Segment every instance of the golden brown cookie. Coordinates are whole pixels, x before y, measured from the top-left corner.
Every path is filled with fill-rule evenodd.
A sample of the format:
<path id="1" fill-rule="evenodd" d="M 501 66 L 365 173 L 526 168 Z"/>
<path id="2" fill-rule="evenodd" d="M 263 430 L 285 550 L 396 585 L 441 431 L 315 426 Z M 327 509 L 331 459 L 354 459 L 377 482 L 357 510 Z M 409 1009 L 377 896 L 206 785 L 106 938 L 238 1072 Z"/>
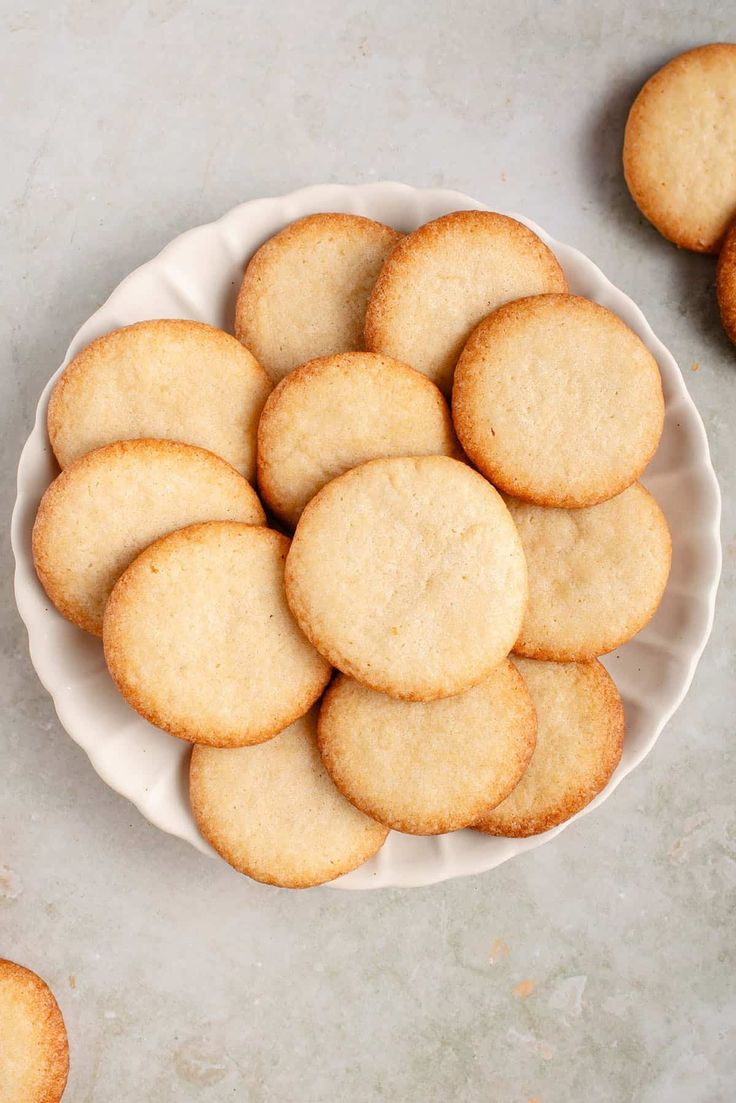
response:
<path id="1" fill-rule="evenodd" d="M 564 822 L 587 805 L 607 784 L 621 757 L 624 733 L 624 711 L 616 686 L 602 665 L 596 661 L 581 663 L 557 663 L 515 659 L 515 663 L 524 679 L 536 708 L 538 723 L 536 747 L 527 770 L 509 796 L 481 818 L 475 826 L 488 834 L 515 837 L 536 835 Z"/>
<path id="2" fill-rule="evenodd" d="M 286 598 L 304 632 L 333 665 L 369 687 L 407 700 L 430 700 L 458 693 L 483 680 L 508 652 L 518 634 L 526 602 L 526 569 L 516 529 L 499 494 L 476 472 L 459 461 L 444 456 L 371 460 L 328 483 L 305 508 L 297 527 L 286 564 Z"/>
<path id="3" fill-rule="evenodd" d="M 388 827 L 407 833 L 424 835 L 456 830 L 474 822 L 482 810 L 489 810 L 505 798 L 518 783 L 531 758 L 535 743 L 536 718 L 529 692 L 511 662 L 505 660 L 498 664 L 487 679 L 466 692 L 441 700 L 418 702 L 392 699 L 341 675 L 332 683 L 323 700 L 318 720 L 319 746 L 326 768 L 338 788 L 356 807 Z"/>
<path id="4" fill-rule="evenodd" d="M 525 296 L 567 290 L 566 280 L 554 255 L 530 229 L 512 218 L 488 211 L 458 211 L 429 222 L 402 240 L 383 267 L 368 304 L 365 323 L 366 348 L 403 361 L 429 377 L 449 396 L 455 363 L 469 335 L 482 318 L 506 302 Z"/>
<path id="5" fill-rule="evenodd" d="M 695 48 L 671 60 L 648 80 L 633 103 L 626 126 L 623 157 L 625 179 L 641 213 L 667 238 L 679 246 L 698 252 L 716 253 L 727 229 L 736 214 L 736 43 L 719 43 Z"/>
<path id="6" fill-rule="evenodd" d="M 98 447 L 120 440 L 147 438 L 176 440 L 205 448 L 222 457 L 252 482 L 255 474 L 256 433 L 261 410 L 273 384 L 256 360 L 234 337 L 203 323 L 174 319 L 139 322 L 106 334 L 91 343 L 69 363 L 60 376 L 50 398 L 47 419 L 51 444 L 62 469 Z"/>
<path id="7" fill-rule="evenodd" d="M 314 360 L 296 369 L 278 384 L 264 408 L 258 431 L 258 484 L 265 502 L 287 525 L 295 526 L 305 505 L 329 480 L 370 459 L 395 455 L 458 454 L 458 450 L 447 405 L 439 390 L 423 375 L 393 359 L 365 352 L 351 352 Z"/>
<path id="8" fill-rule="evenodd" d="M 615 496 L 637 479 L 657 449 L 663 426 L 664 404 L 658 364 L 641 340 L 614 313 L 580 296 L 556 294 L 530 297 L 506 304 L 482 321 L 472 333 L 458 361 L 453 385 L 453 417 L 458 437 L 472 463 L 501 490 L 520 499 L 548 506 L 585 507 Z"/>
<path id="9" fill-rule="evenodd" d="M 621 494 L 598 505 L 575 510 L 542 507 L 507 498 L 507 504 L 518 530 L 528 565 L 529 601 L 515 652 L 531 658 L 559 661 L 584 661 L 614 650 L 642 629 L 655 613 L 667 583 L 671 560 L 671 539 L 666 519 L 654 497 L 636 482 Z"/>
<path id="10" fill-rule="evenodd" d="M 64 1094 L 69 1068 L 69 1051 L 66 1031 L 61 1012 L 52 993 L 44 981 L 28 969 L 0 958 L 0 1098 L 3 1103 L 58 1103 Z"/>
<path id="11" fill-rule="evenodd" d="M 287 537 L 263 527 L 229 522 L 209 522 L 177 531 L 151 545 L 134 560 L 115 585 L 106 608 L 103 627 L 105 659 L 115 684 L 131 706 L 150 722 L 180 738 L 217 747 L 243 746 L 268 740 L 308 710 L 321 693 L 330 676 L 330 667 L 300 632 L 289 611 L 283 591 L 283 568 L 289 544 Z"/>
<path id="12" fill-rule="evenodd" d="M 736 344 L 736 222 L 734 222 L 728 231 L 719 255 L 716 285 L 717 295 L 722 322 L 727 334 L 732 341 Z"/>
<path id="13" fill-rule="evenodd" d="M 266 518 L 253 488 L 235 469 L 214 454 L 186 444 L 160 440 L 140 440 L 114 443 L 87 454 L 63 471 L 43 495 L 33 529 L 33 553 L 35 568 L 47 594 L 62 615 L 87 631 L 100 636 L 105 602 L 121 573 L 142 549 L 164 534 L 196 522 L 217 519 L 262 524 Z"/>
<path id="14" fill-rule="evenodd" d="M 402 235 L 388 226 L 357 215 L 334 213 L 314 214 L 294 222 L 263 244 L 249 261 L 236 304 L 235 335 L 255 355 L 275 383 L 297 366 L 311 359 L 363 348 L 363 325 L 366 303 L 381 267 Z"/>
<path id="15" fill-rule="evenodd" d="M 232 867 L 258 881 L 289 888 L 304 888 L 328 882 L 364 863 L 380 849 L 389 831 L 356 809 L 337 790 L 324 767 L 317 748 L 315 712 L 302 717 L 270 741 L 259 746 L 225 750 L 198 746 L 193 749 L 190 770 L 190 796 L 193 812 L 201 833 Z"/>

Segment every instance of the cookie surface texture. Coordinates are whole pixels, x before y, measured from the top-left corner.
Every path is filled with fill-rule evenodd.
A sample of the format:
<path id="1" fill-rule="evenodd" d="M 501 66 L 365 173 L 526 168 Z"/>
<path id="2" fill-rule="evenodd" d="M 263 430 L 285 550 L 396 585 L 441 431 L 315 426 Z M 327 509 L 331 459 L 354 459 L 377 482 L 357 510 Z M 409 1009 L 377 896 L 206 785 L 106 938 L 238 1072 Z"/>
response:
<path id="1" fill-rule="evenodd" d="M 570 295 L 545 295 L 511 302 L 486 318 L 472 333 L 458 361 L 453 388 L 453 416 L 458 436 L 469 458 L 496 487 L 513 496 L 547 506 L 582 507 L 614 497 L 638 478 L 656 450 L 663 428 L 664 404 L 658 364 L 641 340 L 616 315 L 588 299 Z"/>
<path id="2" fill-rule="evenodd" d="M 305 361 L 346 351 L 363 349 L 363 326 L 367 301 L 380 269 L 402 235 L 388 226 L 356 215 L 327 213 L 311 215 L 292 223 L 261 246 L 248 263 L 236 304 L 235 335 L 255 355 L 275 383 Z"/>
<path id="3" fill-rule="evenodd" d="M 536 717 L 529 692 L 511 662 L 503 660 L 485 681 L 465 692 L 443 700 L 415 702 L 392 699 L 341 675 L 332 683 L 323 700 L 319 716 L 319 746 L 325 765 L 340 791 L 362 811 L 391 828 L 413 834 L 435 834 L 465 827 L 505 798 L 517 784 L 527 766 L 535 744 Z"/>
<path id="4" fill-rule="evenodd" d="M 254 480 L 257 426 L 261 411 L 273 384 L 253 356 L 234 337 L 208 325 L 192 321 L 169 319 L 137 323 L 114 331 L 95 340 L 71 361 L 59 378 L 50 398 L 47 422 L 52 447 L 62 468 L 94 449 L 119 440 L 147 438 L 170 439 L 203 447 L 225 459 L 250 481 Z"/>
<path id="5" fill-rule="evenodd" d="M 506 799 L 480 819 L 476 826 L 489 834 L 514 837 L 524 837 L 541 833 L 563 822 L 586 806 L 607 784 L 620 759 L 624 734 L 623 707 L 615 685 L 603 666 L 597 661 L 582 663 L 550 663 L 515 658 L 514 662 L 523 677 L 536 707 L 538 721 L 537 744 L 529 766 L 518 784 Z"/>
<path id="6" fill-rule="evenodd" d="M 315 712 L 302 717 L 270 741 L 259 746 L 225 750 L 198 746 L 193 749 L 190 770 L 190 796 L 193 812 L 201 833 L 227 862 L 237 870 L 261 882 L 292 888 L 305 888 L 327 882 L 359 866 L 375 854 L 387 837 L 388 830 L 356 809 L 337 790 L 324 767 L 317 748 Z"/>
<path id="7" fill-rule="evenodd" d="M 254 489 L 238 472 L 223 460 L 200 448 L 167 441 L 142 440 L 116 443 L 89 453 L 61 473 L 43 495 L 33 530 L 33 553 L 36 570 L 48 596 L 65 617 L 91 633 L 101 635 L 104 606 L 116 580 L 140 551 L 162 535 L 195 522 L 216 519 L 262 524 L 266 518 Z"/>
<path id="8" fill-rule="evenodd" d="M 736 222 L 734 222 L 726 236 L 718 261 L 716 286 L 719 307 L 723 326 L 732 342 L 736 343 Z"/>
<path id="9" fill-rule="evenodd" d="M 514 219 L 488 211 L 457 211 L 424 225 L 401 241 L 385 265 L 375 285 L 366 314 L 366 348 L 397 358 L 427 375 L 446 395 L 450 394 L 455 363 L 467 338 L 481 319 L 505 303 L 524 296 L 567 291 L 566 280 L 554 255 L 535 233 Z"/>
<path id="10" fill-rule="evenodd" d="M 428 700 L 456 694 L 482 681 L 507 654 L 517 636 L 526 602 L 526 568 L 517 531 L 500 496 L 481 475 L 453 458 L 431 457 L 372 460 L 328 483 L 306 507 L 297 527 L 286 565 L 286 597 L 304 632 L 335 667 L 374 689 L 409 700 Z"/>
<path id="11" fill-rule="evenodd" d="M 666 586 L 671 562 L 671 539 L 665 516 L 653 496 L 637 483 L 618 496 L 596 506 L 574 510 L 550 509 L 509 499 L 507 503 L 518 530 L 527 560 L 529 579 L 529 602 L 515 652 L 527 657 L 559 661 L 583 661 L 611 651 L 635 635 L 654 616 Z"/>
<path id="12" fill-rule="evenodd" d="M 5 1103 L 58 1103 L 64 1092 L 68 1076 L 69 1054 L 66 1030 L 57 1002 L 45 982 L 30 970 L 0 958 L 0 1098 Z"/>
<path id="13" fill-rule="evenodd" d="M 244 746 L 269 739 L 306 712 L 320 695 L 330 675 L 330 667 L 301 633 L 288 610 L 283 590 L 283 566 L 289 544 L 285 536 L 262 527 L 228 522 L 212 522 L 180 530 L 151 545 L 133 562 L 115 586 L 106 609 L 103 628 L 105 658 L 116 685 L 131 706 L 152 723 L 183 739 L 220 747 Z"/>
<path id="14" fill-rule="evenodd" d="M 648 80 L 634 102 L 627 122 L 623 154 L 624 172 L 631 195 L 644 216 L 669 240 L 682 247 L 699 252 L 717 252 L 728 226 L 736 215 L 736 43 L 718 43 L 693 49 L 671 60 Z"/>
<path id="15" fill-rule="evenodd" d="M 275 388 L 264 409 L 258 432 L 258 484 L 265 502 L 280 518 L 293 527 L 307 502 L 331 479 L 370 459 L 397 455 L 458 454 L 448 406 L 438 389 L 423 375 L 391 358 L 363 352 L 352 352 L 312 361 L 296 369 Z"/>

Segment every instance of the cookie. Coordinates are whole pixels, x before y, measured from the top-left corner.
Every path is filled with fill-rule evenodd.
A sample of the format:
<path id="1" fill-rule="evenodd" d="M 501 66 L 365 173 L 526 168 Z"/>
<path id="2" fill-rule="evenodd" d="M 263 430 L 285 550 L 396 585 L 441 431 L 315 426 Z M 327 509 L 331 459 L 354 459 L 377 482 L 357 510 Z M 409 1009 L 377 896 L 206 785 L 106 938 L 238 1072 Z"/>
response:
<path id="1" fill-rule="evenodd" d="M 389 831 L 355 808 L 336 789 L 324 767 L 317 748 L 315 711 L 311 712 L 262 746 L 225 750 L 196 746 L 192 753 L 190 771 L 190 796 L 193 813 L 201 833 L 227 862 L 237 870 L 261 882 L 291 888 L 304 888 L 328 882 L 364 863 L 380 849 Z"/>
<path id="2" fill-rule="evenodd" d="M 535 744 L 536 719 L 532 700 L 522 679 L 509 660 L 502 660 L 484 681 L 467 691 L 442 700 L 419 702 L 392 699 L 341 675 L 332 683 L 323 700 L 318 720 L 319 746 L 326 768 L 339 790 L 357 807 L 372 818 L 398 831 L 423 835 L 453 831 L 473 823 L 481 813 L 503 801 L 519 781 L 530 760 Z"/>
<path id="3" fill-rule="evenodd" d="M 142 322 L 113 331 L 95 340 L 71 361 L 59 378 L 50 398 L 47 419 L 50 442 L 62 469 L 88 452 L 114 441 L 145 438 L 171 439 L 203 447 L 224 458 L 251 482 L 255 474 L 256 433 L 261 410 L 273 384 L 254 357 L 234 337 L 208 325 L 191 321 L 169 319 Z"/>
<path id="4" fill-rule="evenodd" d="M 486 211 L 457 211 L 426 224 L 400 241 L 381 271 L 368 304 L 365 322 L 366 348 L 403 361 L 429 377 L 449 396 L 455 363 L 470 333 L 482 318 L 506 302 L 525 296 L 567 290 L 566 280 L 554 255 L 530 229 L 510 217 Z"/>
<path id="5" fill-rule="evenodd" d="M 727 234 L 720 252 L 717 270 L 716 290 L 722 322 L 727 334 L 732 341 L 736 344 L 736 222 L 734 222 Z"/>
<path id="6" fill-rule="evenodd" d="M 624 175 L 633 198 L 642 213 L 669 241 L 696 252 L 717 253 L 728 226 L 736 216 L 736 43 L 719 43 L 695 48 L 671 60 L 648 80 L 635 99 L 626 124 L 623 155 Z"/>
<path id="7" fill-rule="evenodd" d="M 69 1054 L 66 1030 L 60 1009 L 49 987 L 33 972 L 8 960 L 0 959 L 0 1097 L 4 1103 L 58 1103 L 64 1094 L 69 1068 Z"/>
<path id="8" fill-rule="evenodd" d="M 278 384 L 265 406 L 258 430 L 258 484 L 265 503 L 287 524 L 295 526 L 305 505 L 328 481 L 363 462 L 377 457 L 435 454 L 454 455 L 458 452 L 449 412 L 441 393 L 426 377 L 393 359 L 365 352 L 350 352 L 312 361 L 296 369 Z"/>
<path id="9" fill-rule="evenodd" d="M 283 592 L 283 567 L 289 543 L 284 535 L 259 526 L 215 521 L 184 528 L 159 540 L 143 551 L 120 577 L 107 603 L 103 627 L 104 654 L 111 676 L 128 703 L 151 723 L 185 740 L 220 747 L 239 747 L 268 740 L 305 713 L 320 695 L 330 675 L 330 666 L 302 635 L 289 612 Z"/>
<path id="10" fill-rule="evenodd" d="M 33 557 L 38 576 L 53 604 L 66 618 L 91 633 L 101 636 L 103 613 L 108 596 L 119 576 L 143 548 L 167 533 L 201 520 L 220 519 L 262 524 L 266 518 L 253 488 L 235 469 L 214 454 L 187 444 L 155 440 L 117 442 L 89 453 L 64 470 L 43 495 L 33 529 Z"/>
<path id="11" fill-rule="evenodd" d="M 456 694 L 482 681 L 510 650 L 518 634 L 526 602 L 526 569 L 517 531 L 500 496 L 477 472 L 455 459 L 435 456 L 371 460 L 328 483 L 303 510 L 286 563 L 286 598 L 303 631 L 334 666 L 364 684 L 394 697 L 427 701 Z"/>
<path id="12" fill-rule="evenodd" d="M 235 335 L 252 351 L 275 383 L 299 365 L 311 359 L 363 348 L 363 326 L 366 304 L 381 267 L 402 235 L 388 226 L 360 216 L 336 213 L 313 214 L 293 223 L 263 244 L 248 263 L 236 304 Z"/>
<path id="13" fill-rule="evenodd" d="M 581 663 L 558 663 L 516 659 L 515 663 L 527 686 L 535 706 L 538 720 L 536 747 L 527 770 L 509 796 L 481 818 L 475 826 L 488 834 L 512 837 L 524 837 L 539 834 L 565 821 L 586 806 L 607 784 L 621 757 L 624 734 L 624 711 L 616 686 L 604 667 L 597 661 Z"/>
<path id="14" fill-rule="evenodd" d="M 458 361 L 453 386 L 453 417 L 458 437 L 469 458 L 498 488 L 518 498 L 546 506 L 583 507 L 614 497 L 638 478 L 656 450 L 663 429 L 664 403 L 658 364 L 641 340 L 614 313 L 582 297 L 561 294 L 530 297 L 505 305 L 482 321 L 469 338 Z"/>
<path id="15" fill-rule="evenodd" d="M 596 506 L 575 510 L 540 507 L 508 498 L 507 505 L 516 524 L 528 565 L 529 601 L 515 652 L 530 658 L 560 661 L 584 661 L 614 650 L 638 632 L 654 615 L 664 592 L 671 564 L 671 539 L 665 516 L 654 498 L 637 482 L 616 497 Z"/>

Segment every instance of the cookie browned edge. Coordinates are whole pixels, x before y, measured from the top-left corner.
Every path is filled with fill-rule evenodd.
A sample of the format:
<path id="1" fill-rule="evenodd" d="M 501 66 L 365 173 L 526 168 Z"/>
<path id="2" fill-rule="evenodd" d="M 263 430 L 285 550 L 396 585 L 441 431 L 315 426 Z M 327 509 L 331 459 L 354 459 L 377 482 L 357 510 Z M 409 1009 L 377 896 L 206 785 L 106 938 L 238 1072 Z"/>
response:
<path id="1" fill-rule="evenodd" d="M 44 1053 L 47 1064 L 43 1094 L 34 1098 L 33 1103 L 59 1103 L 64 1093 L 67 1082 L 69 1069 L 69 1050 L 67 1033 L 63 1017 L 56 999 L 48 985 L 36 974 L 29 969 L 6 959 L 0 959 L 0 977 L 4 974 L 12 979 L 15 984 L 33 992 L 33 1004 L 39 1020 L 43 1021 L 43 1029 L 48 1038 Z"/>
<path id="2" fill-rule="evenodd" d="M 149 438 L 137 438 L 133 440 L 114 442 L 88 452 L 62 470 L 47 488 L 40 501 L 32 531 L 32 556 L 37 576 L 52 603 L 65 619 L 91 634 L 100 637 L 102 633 L 97 624 L 66 600 L 55 585 L 47 569 L 47 558 L 42 542 L 41 534 L 47 521 L 47 516 L 55 499 L 77 470 L 94 465 L 100 453 L 113 451 L 117 452 L 134 450 L 141 445 L 158 452 L 185 452 L 193 450 L 207 455 L 218 464 L 222 465 L 246 483 L 252 493 L 253 501 L 260 509 L 261 517 L 259 524 L 265 524 L 266 517 L 255 490 L 244 476 L 226 460 L 205 448 L 167 439 Z"/>
<path id="3" fill-rule="evenodd" d="M 380 352 L 383 339 L 383 319 L 392 284 L 397 280 L 401 280 L 405 254 L 411 254 L 416 250 L 431 251 L 437 238 L 443 238 L 443 232 L 447 226 L 472 226 L 481 221 L 487 226 L 494 222 L 498 229 L 503 227 L 507 234 L 515 236 L 525 247 L 532 246 L 540 259 L 546 261 L 550 277 L 559 281 L 559 293 L 567 291 L 567 284 L 562 268 L 553 252 L 536 233 L 517 220 L 495 212 L 483 210 L 462 210 L 449 213 L 424 224 L 403 238 L 386 260 L 380 272 L 368 302 L 365 320 L 365 346 L 368 351 Z"/>
<path id="4" fill-rule="evenodd" d="M 484 668 L 483 672 L 469 680 L 455 682 L 449 687 L 429 694 L 397 690 L 387 682 L 377 680 L 368 682 L 362 672 L 327 644 L 314 632 L 294 591 L 289 568 L 289 556 L 287 556 L 284 579 L 287 603 L 300 629 L 315 648 L 335 668 L 366 687 L 400 700 L 415 701 L 427 701 L 443 699 L 472 688 L 487 678 L 498 664 L 497 659 Z M 327 483 L 309 502 L 302 513 L 299 523 L 315 506 L 330 487 L 339 480 L 353 477 L 364 467 L 373 464 L 386 462 L 386 458 L 377 458 L 358 465 Z M 521 547 L 524 570 L 525 592 L 524 607 L 528 604 L 528 579 L 525 556 Z M 471 466 L 463 463 L 463 466 L 487 486 L 489 482 Z M 424 457 L 390 457 L 394 459 L 428 458 Z M 459 458 L 452 462 L 462 463 Z M 449 459 L 453 457 L 435 457 Z"/>
<path id="5" fill-rule="evenodd" d="M 189 797 L 193 815 L 199 831 L 205 839 L 226 862 L 235 870 L 262 884 L 291 889 L 305 889 L 327 883 L 361 866 L 381 849 L 389 833 L 388 828 L 384 828 L 377 845 L 371 845 L 349 860 L 345 861 L 331 876 L 323 879 L 305 878 L 284 878 L 278 879 L 274 876 L 268 877 L 261 873 L 257 873 L 245 863 L 239 862 L 226 840 L 224 840 L 218 831 L 210 828 L 202 804 L 197 797 L 196 782 L 200 747 L 196 745 L 192 748 L 189 773 Z M 212 749 L 202 746 L 203 751 Z M 384 826 L 374 821 L 379 828 Z"/>
<path id="6" fill-rule="evenodd" d="M 646 626 L 655 614 L 663 598 L 669 578 L 672 559 L 672 541 L 670 529 L 662 508 L 652 494 L 640 483 L 634 483 L 655 506 L 655 513 L 660 523 L 660 529 L 666 531 L 668 557 L 667 572 L 664 585 L 643 616 L 624 634 L 610 638 L 602 650 L 571 651 L 561 648 L 542 648 L 534 649 L 529 646 L 524 647 L 520 637 L 514 646 L 512 653 L 524 658 L 560 662 L 590 662 L 602 655 L 608 654 L 627 642 Z"/>
<path id="7" fill-rule="evenodd" d="M 623 149 L 623 171 L 625 180 L 634 201 L 640 212 L 662 236 L 679 247 L 700 253 L 718 253 L 722 239 L 704 244 L 677 220 L 673 221 L 663 219 L 657 204 L 658 189 L 652 188 L 648 180 L 640 180 L 638 170 L 639 127 L 642 115 L 650 98 L 659 96 L 672 75 L 685 68 L 693 57 L 706 54 L 733 53 L 736 57 L 736 44 L 721 42 L 696 47 L 673 58 L 653 74 L 645 83 L 637 95 L 630 110 L 625 129 Z"/>
<path id="8" fill-rule="evenodd" d="M 285 390 L 316 378 L 336 360 L 353 356 L 369 356 L 381 361 L 387 371 L 402 374 L 427 390 L 432 396 L 445 422 L 448 434 L 456 446 L 452 458 L 463 459 L 456 439 L 450 411 L 442 393 L 429 378 L 401 361 L 387 355 L 357 350 L 312 359 L 299 366 L 281 380 L 270 393 L 263 408 L 258 428 L 256 456 L 257 484 L 261 494 L 270 510 L 288 526 L 294 528 L 295 524 L 285 504 L 275 491 L 270 474 L 273 466 L 265 459 L 263 442 L 269 431 L 270 422 Z"/>
<path id="9" fill-rule="evenodd" d="M 635 482 L 647 467 L 656 452 L 663 430 L 665 406 L 659 369 L 657 361 L 638 336 L 618 315 L 597 303 L 584 297 L 570 294 L 548 293 L 541 295 L 524 297 L 503 305 L 483 319 L 471 333 L 458 359 L 453 382 L 452 399 L 452 417 L 458 438 L 469 459 L 492 484 L 508 495 L 529 503 L 545 507 L 575 509 L 599 504 L 621 493 Z M 504 326 L 507 319 L 523 313 L 540 300 L 552 302 L 559 299 L 584 304 L 584 308 L 604 316 L 608 322 L 634 336 L 646 351 L 656 370 L 659 383 L 660 409 L 659 430 L 652 438 L 642 461 L 633 473 L 608 484 L 604 491 L 584 496 L 571 494 L 561 486 L 558 494 L 543 495 L 487 460 L 482 443 L 475 439 L 473 420 L 464 410 L 463 388 L 477 375 L 476 364 L 472 361 L 488 331 Z"/>
<path id="10" fill-rule="evenodd" d="M 288 717 L 275 728 L 246 743 L 219 742 L 215 731 L 198 731 L 195 739 L 184 727 L 171 725 L 158 709 L 147 707 L 141 700 L 136 688 L 128 683 L 116 659 L 116 649 L 107 636 L 105 627 L 110 617 L 114 616 L 117 605 L 124 601 L 126 592 L 135 574 L 142 570 L 166 542 L 185 542 L 199 531 L 216 527 L 246 529 L 258 534 L 257 538 L 274 539 L 280 544 L 281 561 L 285 561 L 289 543 L 289 538 L 274 530 L 241 522 L 213 520 L 190 525 L 161 537 L 142 551 L 123 573 L 113 589 L 106 605 L 103 623 L 103 645 L 105 661 L 109 672 L 118 690 L 135 711 L 155 726 L 189 743 L 201 743 L 206 746 L 231 749 L 235 747 L 256 745 L 268 741 L 308 711 L 311 706 L 320 696 L 331 675 L 331 671 L 328 666 L 324 677 L 315 686 L 313 692 L 307 694 Z"/>
<path id="11" fill-rule="evenodd" d="M 485 816 L 474 825 L 475 829 L 489 835 L 520 838 L 540 834 L 566 821 L 589 804 L 607 785 L 621 758 L 625 731 L 625 719 L 623 705 L 617 688 L 611 676 L 597 659 L 578 664 L 589 668 L 596 674 L 608 725 L 608 742 L 609 756 L 601 762 L 599 771 L 586 789 L 579 788 L 560 803 L 555 811 L 544 814 L 519 817 L 508 827 L 504 825 L 503 830 L 495 830 L 484 823 Z M 492 819 L 494 814 L 492 809 L 486 814 Z"/>
<path id="12" fill-rule="evenodd" d="M 731 341 L 736 345 L 736 220 L 728 230 L 719 255 L 716 278 L 716 290 L 722 323 L 727 334 Z"/>

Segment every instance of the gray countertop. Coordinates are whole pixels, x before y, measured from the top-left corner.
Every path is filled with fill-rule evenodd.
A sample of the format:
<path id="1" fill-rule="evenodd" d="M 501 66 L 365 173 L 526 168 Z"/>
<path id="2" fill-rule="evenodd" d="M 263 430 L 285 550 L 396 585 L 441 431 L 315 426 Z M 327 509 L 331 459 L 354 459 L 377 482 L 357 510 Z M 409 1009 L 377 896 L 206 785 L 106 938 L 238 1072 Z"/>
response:
<path id="1" fill-rule="evenodd" d="M 123 276 L 186 228 L 216 217 L 240 201 L 314 182 L 392 179 L 458 188 L 492 205 L 525 213 L 559 238 L 579 247 L 636 300 L 678 360 L 706 425 L 724 496 L 724 574 L 714 632 L 689 695 L 648 759 L 601 808 L 546 846 L 487 875 L 419 890 L 350 894 L 321 889 L 300 894 L 261 887 L 154 829 L 95 775 L 83 753 L 63 732 L 28 659 L 25 632 L 14 609 L 8 539 L 3 544 L 0 770 L 0 954 L 29 965 L 52 983 L 72 1040 L 69 1103 L 404 1101 L 522 1103 L 715 1103 L 736 1098 L 733 911 L 736 864 L 734 805 L 734 510 L 736 350 L 720 330 L 713 294 L 714 259 L 676 251 L 642 221 L 627 195 L 619 164 L 626 109 L 645 77 L 675 52 L 736 33 L 733 3 L 636 0 L 501 3 L 404 0 L 382 5 L 343 0 L 195 3 L 178 0 L 3 3 L 0 67 L 8 84 L 0 205 L 5 214 L 2 313 L 2 496 L 7 517 L 14 497 L 14 473 L 40 391 L 76 330 Z"/>

